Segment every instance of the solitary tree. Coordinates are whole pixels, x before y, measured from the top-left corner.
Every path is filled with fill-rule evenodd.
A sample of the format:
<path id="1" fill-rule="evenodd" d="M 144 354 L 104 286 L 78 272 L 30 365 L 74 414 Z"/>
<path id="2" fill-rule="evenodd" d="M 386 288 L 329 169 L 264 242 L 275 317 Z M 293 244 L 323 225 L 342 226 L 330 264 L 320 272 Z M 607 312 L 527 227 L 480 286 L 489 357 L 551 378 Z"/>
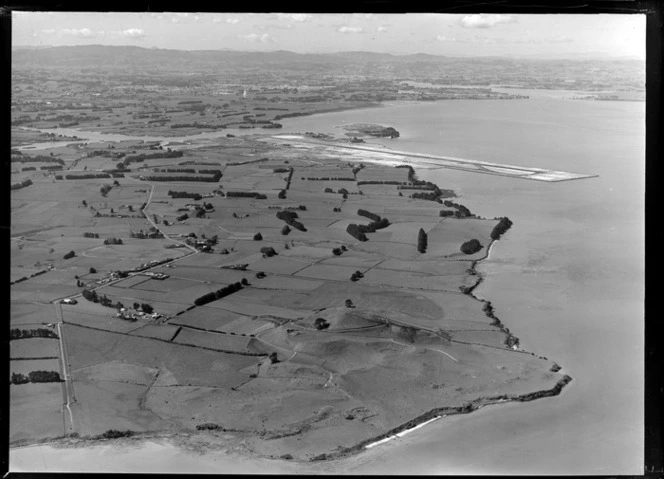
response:
<path id="1" fill-rule="evenodd" d="M 422 228 L 419 230 L 418 237 L 417 250 L 421 253 L 425 253 L 427 246 L 428 240 L 427 235 L 423 229 Z"/>
<path id="2" fill-rule="evenodd" d="M 354 306 L 351 300 L 350 299 L 346 299 L 345 304 L 346 307 L 349 308 L 353 308 Z"/>
<path id="3" fill-rule="evenodd" d="M 90 274 L 94 274 L 98 272 L 97 271 L 94 267 L 90 267 L 89 272 Z"/>

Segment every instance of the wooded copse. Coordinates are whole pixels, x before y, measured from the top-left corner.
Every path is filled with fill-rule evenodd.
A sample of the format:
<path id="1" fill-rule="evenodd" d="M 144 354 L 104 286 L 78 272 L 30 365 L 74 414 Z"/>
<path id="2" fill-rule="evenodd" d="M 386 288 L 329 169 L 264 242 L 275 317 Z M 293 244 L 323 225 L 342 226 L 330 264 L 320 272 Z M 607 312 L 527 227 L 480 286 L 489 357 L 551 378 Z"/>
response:
<path id="1" fill-rule="evenodd" d="M 368 239 L 365 233 L 372 233 L 380 229 L 388 227 L 391 224 L 387 218 L 382 218 L 378 215 L 362 209 L 358 209 L 358 215 L 372 219 L 372 222 L 367 225 L 349 224 L 346 230 L 350 235 L 361 241 L 367 241 Z"/>

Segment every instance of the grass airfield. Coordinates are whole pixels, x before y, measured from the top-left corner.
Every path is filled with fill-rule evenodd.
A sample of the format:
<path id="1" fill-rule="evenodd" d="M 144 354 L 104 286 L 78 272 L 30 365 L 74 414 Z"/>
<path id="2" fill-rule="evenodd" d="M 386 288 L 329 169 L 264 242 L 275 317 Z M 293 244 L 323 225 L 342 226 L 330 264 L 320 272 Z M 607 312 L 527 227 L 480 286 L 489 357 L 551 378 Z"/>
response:
<path id="1" fill-rule="evenodd" d="M 86 156 L 85 152 L 107 148 L 110 143 L 51 150 L 66 165 L 63 172 L 24 171 L 17 176 L 34 184 L 12 192 L 12 281 L 26 278 L 11 285 L 11 325 L 20 328 L 49 327 L 62 322 L 59 339 L 20 339 L 11 341 L 12 372 L 58 366 L 63 383 L 12 385 L 10 441 L 15 444 L 62 437 L 90 439 L 110 429 L 150 432 L 191 433 L 204 423 L 217 428 L 199 434 L 230 434 L 244 439 L 246 447 L 260 455 L 277 458 L 287 455 L 302 461 L 336 457 L 440 407 L 457 407 L 497 396 L 518 397 L 555 388 L 562 376 L 552 371 L 553 361 L 508 346 L 509 333 L 483 310 L 484 304 L 459 288 L 472 288 L 480 279 L 473 266 L 487 254 L 498 219 L 440 217 L 439 212 L 450 209 L 434 201 L 410 198 L 394 184 L 359 184 L 368 181 L 409 182 L 406 168 L 372 164 L 358 170 L 358 151 L 329 154 L 247 138 L 219 138 L 202 149 L 184 147 L 185 156 L 132 163 L 122 177 L 57 180 L 54 175 L 85 171 L 100 173 L 115 161 Z M 116 308 L 93 303 L 81 297 L 79 282 L 131 310 L 134 303 L 150 303 L 161 318 L 119 319 Z M 224 176 L 217 182 L 143 180 L 155 168 L 219 168 Z M 369 224 L 357 209 L 364 209 L 388 219 L 391 224 L 359 241 L 346 231 L 348 224 Z M 241 290 L 198 307 L 195 298 L 245 280 Z M 114 152 L 155 153 L 153 143 L 114 143 Z M 295 211 L 306 232 L 292 227 L 285 235 L 277 211 Z M 131 273 L 127 279 L 111 279 L 111 273 L 161 259 L 171 262 Z M 217 236 L 211 252 L 202 252 L 184 243 L 192 233 L 197 240 Z M 131 238 L 131 232 L 156 228 L 165 236 L 157 239 Z M 460 245 L 476 238 L 483 248 L 474 254 L 461 253 Z M 202 194 L 202 200 L 170 197 L 169 190 Z M 418 252 L 418 231 L 422 229 L 429 235 L 426 253 Z M 226 192 L 261 193 L 267 198 L 225 196 Z M 78 305 L 51 305 L 74 295 Z M 205 202 L 211 206 L 200 219 L 194 214 Z M 103 244 L 110 237 L 121 238 L 123 245 Z M 166 280 L 152 279 L 146 272 L 167 274 Z M 271 246 L 277 254 L 269 257 L 260 250 Z M 72 249 L 77 256 L 67 260 L 62 257 Z M 350 281 L 356 270 L 364 275 L 357 281 Z M 112 185 L 105 197 L 100 192 L 103 185 Z M 84 232 L 99 234 L 98 238 L 83 237 Z M 329 326 L 316 328 L 320 318 Z"/>

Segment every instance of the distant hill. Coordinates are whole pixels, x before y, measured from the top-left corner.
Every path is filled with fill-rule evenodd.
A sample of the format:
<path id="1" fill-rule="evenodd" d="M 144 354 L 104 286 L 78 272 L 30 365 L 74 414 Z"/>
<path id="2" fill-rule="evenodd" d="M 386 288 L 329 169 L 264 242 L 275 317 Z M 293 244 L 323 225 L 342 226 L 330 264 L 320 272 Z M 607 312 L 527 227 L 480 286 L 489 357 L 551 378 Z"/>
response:
<path id="1" fill-rule="evenodd" d="M 402 64 L 425 63 L 436 65 L 453 64 L 481 64 L 508 65 L 521 62 L 579 62 L 588 60 L 554 60 L 522 59 L 503 57 L 450 57 L 425 54 L 399 55 L 360 51 L 314 54 L 301 54 L 283 50 L 268 52 L 258 52 L 223 50 L 203 50 L 193 51 L 146 48 L 135 46 L 86 45 L 86 46 L 28 47 L 13 48 L 12 61 L 15 66 L 26 65 L 88 67 L 97 65 L 143 67 L 164 66 L 201 68 L 222 64 L 252 65 L 325 64 L 329 65 L 370 64 Z M 643 63 L 636 59 L 622 59 L 617 61 L 638 64 Z M 599 61 L 616 61 L 615 59 L 600 59 Z"/>

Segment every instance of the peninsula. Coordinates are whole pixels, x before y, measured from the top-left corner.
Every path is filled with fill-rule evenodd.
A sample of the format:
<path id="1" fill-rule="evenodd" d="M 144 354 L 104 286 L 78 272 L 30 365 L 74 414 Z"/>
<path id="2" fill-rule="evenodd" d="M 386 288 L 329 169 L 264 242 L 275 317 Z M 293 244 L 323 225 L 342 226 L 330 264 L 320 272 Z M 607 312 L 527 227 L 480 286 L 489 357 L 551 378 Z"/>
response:
<path id="1" fill-rule="evenodd" d="M 169 149 L 157 142 L 93 143 L 54 147 L 33 155 L 27 150 L 13 150 L 12 161 L 36 166 L 15 176 L 26 184 L 12 192 L 12 253 L 11 326 L 19 332 L 11 337 L 11 442 L 15 445 L 60 438 L 66 443 L 129 437 L 193 434 L 241 441 L 247 453 L 298 461 L 317 461 L 353 454 L 428 421 L 506 401 L 524 401 L 557 394 L 570 380 L 553 361 L 519 349 L 518 338 L 503 325 L 491 304 L 472 294 L 482 278 L 474 268 L 488 253 L 491 243 L 509 234 L 509 218 L 484 219 L 464 207 L 449 189 L 419 180 L 412 166 L 364 163 L 342 152 L 336 158 L 257 135 L 217 139 L 206 144 Z"/>

